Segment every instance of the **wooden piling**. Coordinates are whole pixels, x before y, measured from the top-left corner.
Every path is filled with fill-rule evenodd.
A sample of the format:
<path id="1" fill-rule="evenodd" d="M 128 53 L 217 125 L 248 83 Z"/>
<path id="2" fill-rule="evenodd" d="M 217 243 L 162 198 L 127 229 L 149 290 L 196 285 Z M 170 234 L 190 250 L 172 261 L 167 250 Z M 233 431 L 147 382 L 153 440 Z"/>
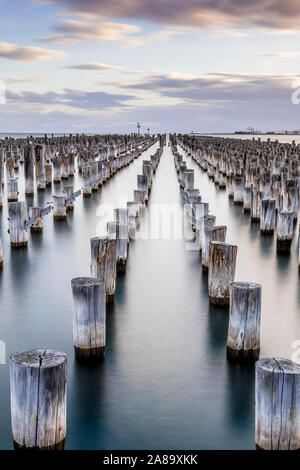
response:
<path id="1" fill-rule="evenodd" d="M 11 420 L 14 445 L 15 449 L 64 450 L 66 435 L 66 368 L 67 359 L 65 353 L 51 350 L 31 350 L 13 354 L 10 359 L 11 413 Z"/>
<path id="2" fill-rule="evenodd" d="M 281 211 L 278 213 L 277 226 L 277 252 L 289 252 L 291 246 L 293 235 L 293 221 L 294 213 L 287 211 Z"/>
<path id="3" fill-rule="evenodd" d="M 274 233 L 276 220 L 276 200 L 274 199 L 263 199 L 261 202 L 260 228 L 260 233 L 270 234 Z"/>
<path id="4" fill-rule="evenodd" d="M 3 256 L 2 243 L 0 238 L 0 269 L 4 268 L 3 267 Z M 1 186 L 1 182 L 0 184 Z"/>
<path id="5" fill-rule="evenodd" d="M 289 360 L 279 357 L 274 357 L 270 358 L 264 358 L 256 362 L 255 369 L 255 436 L 256 448 L 259 450 L 300 450 L 300 397 L 299 393 L 300 387 L 300 365 Z"/>
<path id="6" fill-rule="evenodd" d="M 11 179 L 8 179 L 7 182 L 7 201 L 10 202 L 18 201 L 18 194 L 19 196 L 18 187 L 18 180 L 15 178 Z"/>
<path id="7" fill-rule="evenodd" d="M 25 146 L 24 151 L 24 163 L 25 185 L 25 195 L 33 195 L 34 193 L 34 146 L 31 144 Z"/>
<path id="8" fill-rule="evenodd" d="M 45 146 L 43 145 L 37 145 L 35 146 L 36 164 L 36 174 L 37 188 L 38 190 L 42 190 L 46 188 L 45 167 Z"/>
<path id="9" fill-rule="evenodd" d="M 261 284 L 243 282 L 235 282 L 230 285 L 230 298 L 229 321 L 227 344 L 227 357 L 234 362 L 251 362 L 255 361 L 259 358 L 260 346 L 260 330 L 261 308 Z"/>
<path id="10" fill-rule="evenodd" d="M 227 226 L 214 226 L 212 227 L 208 227 L 204 228 L 203 232 L 202 245 L 202 269 L 206 271 L 209 267 L 209 260 L 210 242 L 212 241 L 216 241 L 225 242 L 226 238 L 227 228 Z"/>
<path id="11" fill-rule="evenodd" d="M 34 218 L 37 220 L 36 221 L 32 226 L 31 224 L 30 230 L 33 232 L 42 232 L 43 230 L 43 219 L 41 215 L 41 208 L 39 207 L 30 207 L 29 210 L 29 219 Z"/>
<path id="12" fill-rule="evenodd" d="M 106 298 L 105 283 L 95 278 L 83 277 L 72 279 L 71 283 L 73 296 L 73 336 L 75 355 L 78 360 L 86 362 L 94 362 L 103 358 L 105 352 L 106 338 Z"/>
<path id="13" fill-rule="evenodd" d="M 102 237 L 97 237 L 91 238 L 91 276 L 105 282 L 106 290 L 106 303 L 113 303 L 114 299 L 116 283 L 116 236 L 104 236 Z"/>
<path id="14" fill-rule="evenodd" d="M 67 217 L 67 213 L 65 203 L 65 196 L 61 195 L 53 195 L 53 216 L 54 220 L 65 220 Z"/>
<path id="15" fill-rule="evenodd" d="M 28 235 L 25 228 L 26 216 L 25 202 L 8 202 L 9 223 L 9 227 L 10 241 L 12 247 L 22 247 L 28 245 Z"/>
<path id="16" fill-rule="evenodd" d="M 209 259 L 209 267 L 208 286 L 210 303 L 218 305 L 229 305 L 229 286 L 234 281 L 236 264 L 237 246 L 222 242 L 216 241 L 210 242 Z"/>

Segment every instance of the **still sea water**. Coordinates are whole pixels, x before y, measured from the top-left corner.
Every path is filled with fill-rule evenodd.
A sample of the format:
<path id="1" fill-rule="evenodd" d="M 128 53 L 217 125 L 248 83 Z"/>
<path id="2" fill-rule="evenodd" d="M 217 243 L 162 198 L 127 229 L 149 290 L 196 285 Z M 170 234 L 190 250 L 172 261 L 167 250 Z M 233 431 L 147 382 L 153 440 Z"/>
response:
<path id="1" fill-rule="evenodd" d="M 229 364 L 226 359 L 226 346 L 228 315 L 226 310 L 208 305 L 207 274 L 202 272 L 199 251 L 186 251 L 184 240 L 136 240 L 131 242 L 126 275 L 118 277 L 115 304 L 107 308 L 107 345 L 105 362 L 99 366 L 85 367 L 75 363 L 72 342 L 72 302 L 70 282 L 74 276 L 89 276 L 90 238 L 96 234 L 100 218 L 98 208 L 100 204 L 119 205 L 119 199 L 132 200 L 137 174 L 141 173 L 143 159 L 154 153 L 157 143 L 131 165 L 118 173 L 89 199 L 77 199 L 73 215 L 69 213 L 67 223 L 54 223 L 51 214 L 45 218 L 43 234 L 29 234 L 29 249 L 11 250 L 7 230 L 7 203 L 3 207 L 0 218 L 0 233 L 4 254 L 4 268 L 0 275 L 0 339 L 7 343 L 7 365 L 0 365 L 0 449 L 12 449 L 10 421 L 9 372 L 8 360 L 10 353 L 33 348 L 51 348 L 65 351 L 68 355 L 68 418 L 67 449 L 254 449 L 254 367 Z M 242 214 L 242 209 L 229 200 L 226 191 L 218 189 L 189 157 L 185 156 L 189 168 L 195 169 L 195 187 L 199 188 L 203 200 L 209 202 L 210 212 L 216 215 L 218 224 L 228 226 L 227 240 L 238 245 L 236 280 L 262 283 L 262 311 L 261 356 L 281 355 L 289 359 L 294 351 L 293 342 L 300 339 L 300 298 L 297 253 L 298 226 L 296 228 L 290 256 L 277 256 L 275 237 L 260 237 L 259 224 L 250 224 L 249 215 Z M 149 205 L 161 203 L 173 204 L 179 202 L 179 190 L 173 158 L 169 146 L 165 148 L 154 179 Z M 26 199 L 28 206 L 36 204 L 43 206 L 52 199 L 52 189 Z M 77 172 L 73 180 L 75 189 L 81 188 L 81 178 Z M 54 184 L 53 193 L 60 193 L 60 185 Z M 24 200 L 24 188 L 20 185 L 20 200 Z"/>

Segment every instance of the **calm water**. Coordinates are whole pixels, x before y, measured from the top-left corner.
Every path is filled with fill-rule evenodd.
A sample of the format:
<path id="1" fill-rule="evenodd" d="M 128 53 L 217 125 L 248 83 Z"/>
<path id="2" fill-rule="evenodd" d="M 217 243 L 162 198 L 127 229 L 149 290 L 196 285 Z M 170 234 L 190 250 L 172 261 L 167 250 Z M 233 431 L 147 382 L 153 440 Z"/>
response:
<path id="1" fill-rule="evenodd" d="M 52 348 L 65 351 L 68 355 L 68 449 L 192 449 L 254 449 L 254 368 L 228 365 L 225 352 L 228 318 L 227 310 L 209 306 L 207 291 L 207 275 L 202 272 L 199 252 L 184 250 L 184 240 L 137 240 L 131 243 L 126 276 L 118 278 L 115 305 L 107 310 L 107 349 L 105 362 L 99 367 L 82 367 L 74 361 L 72 341 L 71 281 L 72 277 L 89 275 L 90 250 L 89 239 L 95 235 L 100 218 L 97 214 L 98 204 L 113 203 L 117 208 L 119 196 L 132 201 L 132 192 L 136 185 L 136 176 L 141 170 L 143 158 L 149 157 L 153 150 L 149 150 L 129 167 L 118 173 L 89 199 L 79 199 L 75 204 L 74 214 L 69 214 L 67 223 L 53 223 L 51 214 L 45 218 L 43 235 L 29 236 L 28 250 L 10 250 L 7 228 L 7 212 L 4 206 L 0 220 L 0 230 L 6 264 L 0 278 L 0 338 L 7 343 L 7 354 L 30 348 Z M 237 280 L 261 282 L 263 289 L 262 324 L 262 356 L 275 355 L 292 356 L 292 341 L 300 338 L 300 300 L 296 245 L 294 241 L 290 257 L 277 257 L 274 237 L 260 237 L 258 224 L 249 224 L 249 218 L 228 199 L 226 191 L 217 189 L 190 157 L 186 157 L 189 167 L 195 169 L 195 187 L 199 187 L 203 200 L 210 202 L 210 211 L 217 216 L 217 223 L 228 225 L 228 241 L 238 244 Z M 170 148 L 165 147 L 154 181 L 149 204 L 179 202 L 178 183 Z M 9 367 L 1 365 L 0 373 L 0 449 L 11 449 L 9 395 Z M 51 190 L 35 196 L 35 202 L 41 204 L 51 201 Z M 81 186 L 77 174 L 74 182 L 75 190 Z M 60 192 L 58 184 L 53 190 Z M 23 200 L 23 187 L 20 191 Z"/>

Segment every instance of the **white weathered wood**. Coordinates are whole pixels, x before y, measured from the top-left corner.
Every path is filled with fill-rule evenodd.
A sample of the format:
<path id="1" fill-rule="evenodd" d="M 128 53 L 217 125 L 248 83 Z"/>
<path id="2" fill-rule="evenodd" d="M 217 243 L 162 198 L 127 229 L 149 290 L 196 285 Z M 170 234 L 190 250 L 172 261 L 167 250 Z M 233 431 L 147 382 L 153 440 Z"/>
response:
<path id="1" fill-rule="evenodd" d="M 9 222 L 9 226 L 10 242 L 12 247 L 20 247 L 28 245 L 28 236 L 27 232 L 25 228 L 26 215 L 25 202 L 8 202 Z"/>
<path id="2" fill-rule="evenodd" d="M 238 205 L 242 205 L 243 203 L 244 184 L 244 180 L 242 176 L 235 176 L 233 181 L 234 195 L 233 193 L 234 204 Z"/>
<path id="3" fill-rule="evenodd" d="M 251 211 L 251 205 L 252 197 L 253 185 L 247 186 L 247 184 L 244 188 L 243 197 L 243 212 L 246 213 L 250 213 Z"/>
<path id="4" fill-rule="evenodd" d="M 106 296 L 105 283 L 96 278 L 81 277 L 72 279 L 71 283 L 73 296 L 73 339 L 76 357 L 80 360 L 89 361 L 94 361 L 104 356 L 106 341 Z"/>
<path id="5" fill-rule="evenodd" d="M 51 186 L 52 184 L 52 165 L 50 164 L 45 164 L 45 176 L 46 186 Z"/>
<path id="6" fill-rule="evenodd" d="M 35 153 L 36 171 L 36 175 L 37 189 L 42 190 L 46 188 L 45 167 L 45 145 L 36 145 L 35 148 Z"/>
<path id="7" fill-rule="evenodd" d="M 256 374 L 255 385 L 255 440 L 257 449 L 266 450 L 300 450 L 300 365 L 289 360 L 279 357 L 264 358 L 256 362 L 255 369 Z"/>
<path id="8" fill-rule="evenodd" d="M 116 284 L 116 236 L 104 236 L 102 237 L 97 237 L 91 238 L 91 276 L 105 282 L 106 290 L 106 303 L 112 303 L 114 299 Z"/>
<path id="9" fill-rule="evenodd" d="M 265 194 L 261 191 L 256 190 L 258 189 L 253 189 L 252 195 L 251 210 L 251 221 L 256 222 L 260 221 L 261 211 L 261 202 Z"/>
<path id="10" fill-rule="evenodd" d="M 91 166 L 87 165 L 82 168 L 83 184 L 83 197 L 90 197 L 92 192 L 92 170 Z"/>
<path id="11" fill-rule="evenodd" d="M 293 219 L 294 213 L 287 211 L 281 211 L 278 213 L 277 224 L 277 251 L 284 252 L 289 252 L 291 246 L 293 235 Z"/>
<path id="12" fill-rule="evenodd" d="M 122 273 L 126 272 L 126 268 L 128 252 L 128 225 L 122 224 L 115 222 L 107 222 L 107 233 L 110 235 L 115 235 L 116 239 L 116 254 L 117 272 Z"/>
<path id="13" fill-rule="evenodd" d="M 31 224 L 30 230 L 33 232 L 39 232 L 43 231 L 43 219 L 41 215 L 41 208 L 39 207 L 30 207 L 29 210 L 29 218 L 31 219 L 35 218 L 37 220 L 36 221 L 32 226 Z"/>
<path id="14" fill-rule="evenodd" d="M 56 182 L 61 182 L 61 158 L 59 155 L 55 155 L 53 158 L 52 162 L 53 168 L 53 181 Z"/>
<path id="15" fill-rule="evenodd" d="M 239 362 L 250 362 L 255 361 L 259 358 L 260 346 L 260 330 L 261 308 L 261 285 L 256 283 L 240 282 L 235 282 L 230 285 L 230 297 L 229 320 L 229 324 L 227 342 L 227 356 L 232 360 Z"/>
<path id="16" fill-rule="evenodd" d="M 0 269 L 2 269 L 3 265 L 3 259 L 4 261 L 3 255 L 2 242 L 0 238 Z M 1 181 L 0 184 L 1 186 Z"/>
<path id="17" fill-rule="evenodd" d="M 210 242 L 212 241 L 216 241 L 225 242 L 226 238 L 227 228 L 227 226 L 215 226 L 211 227 L 207 227 L 203 230 L 202 247 L 202 266 L 203 270 L 208 270 L 209 266 L 209 260 Z"/>
<path id="18" fill-rule="evenodd" d="M 65 444 L 66 434 L 66 368 L 67 359 L 65 353 L 51 350 L 32 350 L 13 354 L 10 359 L 11 412 L 12 430 L 15 448 L 51 450 L 62 450 Z"/>
<path id="19" fill-rule="evenodd" d="M 63 193 L 66 199 L 66 200 L 72 196 L 74 192 L 74 187 L 73 185 L 63 186 Z M 66 210 L 67 212 L 73 210 L 74 208 L 74 203 L 72 202 L 68 203 L 70 204 L 66 204 Z"/>
<path id="20" fill-rule="evenodd" d="M 7 182 L 7 201 L 9 202 L 18 201 L 18 194 L 19 196 L 18 187 L 18 180 L 15 178 L 11 179 L 8 179 Z"/>
<path id="21" fill-rule="evenodd" d="M 209 261 L 209 270 L 208 283 L 209 299 L 212 304 L 223 305 L 229 305 L 229 286 L 234 281 L 236 264 L 237 246 L 222 242 L 216 241 L 210 242 Z"/>
<path id="22" fill-rule="evenodd" d="M 61 178 L 64 179 L 68 179 L 70 175 L 69 164 L 69 155 L 64 154 L 64 155 L 61 156 Z"/>
<path id="23" fill-rule="evenodd" d="M 34 193 L 34 148 L 33 144 L 30 144 L 25 146 L 24 151 L 24 164 L 25 186 L 25 195 L 33 195 Z"/>
<path id="24" fill-rule="evenodd" d="M 65 203 L 65 196 L 61 195 L 53 195 L 53 216 L 54 220 L 63 220 L 67 218 L 67 213 Z"/>
<path id="25" fill-rule="evenodd" d="M 260 226 L 260 230 L 262 233 L 269 234 L 274 233 L 276 221 L 276 203 L 275 199 L 263 199 L 261 202 L 261 207 Z"/>

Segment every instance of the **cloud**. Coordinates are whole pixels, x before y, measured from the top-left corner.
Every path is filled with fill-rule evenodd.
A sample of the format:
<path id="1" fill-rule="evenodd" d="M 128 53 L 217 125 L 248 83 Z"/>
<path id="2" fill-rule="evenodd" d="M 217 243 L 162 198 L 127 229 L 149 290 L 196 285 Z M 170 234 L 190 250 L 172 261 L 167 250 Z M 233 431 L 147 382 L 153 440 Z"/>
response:
<path id="1" fill-rule="evenodd" d="M 126 106 L 125 102 L 135 98 L 130 95 L 113 94 L 99 91 L 92 92 L 92 91 L 89 92 L 67 89 L 60 93 L 51 91 L 43 93 L 40 93 L 28 91 L 24 91 L 21 93 L 14 93 L 10 91 L 7 91 L 6 96 L 8 103 L 15 103 L 31 104 L 53 106 L 61 105 L 69 107 L 73 107 L 89 111 L 102 110 L 118 107 L 122 107 Z"/>
<path id="2" fill-rule="evenodd" d="M 118 23 L 107 22 L 91 19 L 90 21 L 68 20 L 62 21 L 56 28 L 59 34 L 38 39 L 43 42 L 62 43 L 90 42 L 97 41 L 102 41 L 119 42 L 125 44 L 139 45 L 139 41 L 133 35 L 140 32 L 141 28 L 135 25 Z"/>
<path id="3" fill-rule="evenodd" d="M 38 47 L 30 47 L 20 46 L 9 43 L 4 42 L 0 42 L 0 57 L 2 58 L 25 62 L 30 61 L 37 61 L 58 60 L 63 59 L 68 55 L 64 52 L 55 50 L 46 49 Z"/>
<path id="4" fill-rule="evenodd" d="M 299 51 L 296 51 L 292 52 L 279 52 L 267 54 L 263 54 L 262 57 L 279 58 L 295 58 L 300 56 L 300 52 Z"/>
<path id="5" fill-rule="evenodd" d="M 255 74 L 251 75 L 216 73 L 210 75 L 208 74 L 197 77 L 172 74 L 164 74 L 152 75 L 145 79 L 132 82 L 122 83 L 121 88 L 135 91 L 139 90 L 158 93 L 161 96 L 176 98 L 188 103 L 222 103 L 230 101 L 233 102 L 259 102 L 266 101 L 275 103 L 279 100 L 290 100 L 291 89 L 299 75 L 263 75 Z"/>
<path id="6" fill-rule="evenodd" d="M 93 17 L 96 15 L 101 18 L 136 18 L 153 21 L 158 23 L 172 25 L 203 27 L 212 26 L 216 27 L 225 26 L 254 26 L 277 29 L 298 29 L 300 22 L 300 3 L 296 0 L 253 0 L 249 1 L 233 0 L 183 0 L 138 0 L 92 0 L 39 0 L 47 3 L 52 2 L 64 6 L 69 13 Z"/>
<path id="7" fill-rule="evenodd" d="M 100 63 L 85 63 L 87 64 L 82 64 L 66 66 L 65 68 L 68 69 L 84 70 L 99 71 L 103 71 L 124 70 L 124 68 L 120 66 L 117 66 Z"/>

